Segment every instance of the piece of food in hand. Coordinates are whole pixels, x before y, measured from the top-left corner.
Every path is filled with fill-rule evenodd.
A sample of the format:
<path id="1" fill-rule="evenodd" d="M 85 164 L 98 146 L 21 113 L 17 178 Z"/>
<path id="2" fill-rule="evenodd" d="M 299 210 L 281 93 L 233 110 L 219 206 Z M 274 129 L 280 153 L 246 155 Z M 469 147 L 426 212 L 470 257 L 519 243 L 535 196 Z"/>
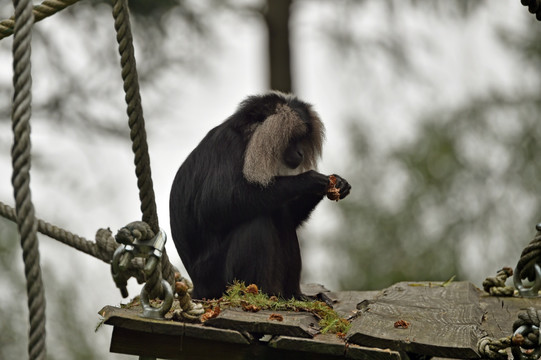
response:
<path id="1" fill-rule="evenodd" d="M 329 177 L 329 185 L 328 185 L 326 194 L 328 199 L 336 201 L 338 201 L 340 197 L 340 189 L 335 187 L 337 182 L 336 176 L 332 175 L 330 176 Z"/>

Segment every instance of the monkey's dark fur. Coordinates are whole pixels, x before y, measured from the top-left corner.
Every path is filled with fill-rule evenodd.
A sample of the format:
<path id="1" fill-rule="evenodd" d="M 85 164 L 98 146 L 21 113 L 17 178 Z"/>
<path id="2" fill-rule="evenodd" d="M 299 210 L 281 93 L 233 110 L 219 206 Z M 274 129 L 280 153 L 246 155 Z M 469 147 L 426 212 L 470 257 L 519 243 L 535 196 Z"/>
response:
<path id="1" fill-rule="evenodd" d="M 172 186 L 170 198 L 170 211 L 172 236 L 180 256 L 194 284 L 194 298 L 219 298 L 234 279 L 257 284 L 262 291 L 287 298 L 301 296 L 299 285 L 301 270 L 301 257 L 296 230 L 307 218 L 326 193 L 329 177 L 315 171 L 316 161 L 320 155 L 324 132 L 323 125 L 311 106 L 290 95 L 273 92 L 265 95 L 248 97 L 239 107 L 237 111 L 220 125 L 211 130 L 187 158 L 178 171 Z M 350 193 L 350 185 L 342 178 L 335 175 L 342 199 Z"/>

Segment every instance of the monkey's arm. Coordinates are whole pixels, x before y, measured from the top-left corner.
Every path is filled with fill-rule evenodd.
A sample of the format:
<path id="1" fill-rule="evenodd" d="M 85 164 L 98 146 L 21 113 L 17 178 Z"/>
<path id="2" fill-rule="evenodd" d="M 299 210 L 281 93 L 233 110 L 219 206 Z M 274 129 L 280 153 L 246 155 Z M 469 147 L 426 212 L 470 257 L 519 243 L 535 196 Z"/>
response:
<path id="1" fill-rule="evenodd" d="M 307 194 L 294 199 L 288 204 L 289 214 L 290 212 L 291 219 L 296 227 L 300 226 L 304 222 L 308 219 L 311 213 L 323 198 L 325 196 L 322 194 Z"/>
<path id="2" fill-rule="evenodd" d="M 230 216 L 241 221 L 251 218 L 270 215 L 276 210 L 297 199 L 303 198 L 310 199 L 309 203 L 307 207 L 312 209 L 323 196 L 329 183 L 328 176 L 319 173 L 315 171 L 310 171 L 294 176 L 281 176 L 275 177 L 273 183 L 265 188 L 242 181 L 238 182 L 225 198 L 228 199 L 227 203 L 217 204 L 215 209 L 226 216 Z"/>
<path id="3" fill-rule="evenodd" d="M 298 226 L 307 220 L 313 210 L 318 204 L 322 199 L 324 195 L 318 194 L 307 194 L 298 197 L 290 201 L 288 205 L 294 223 Z M 350 184 L 344 179 L 340 176 L 333 174 L 336 179 L 335 187 L 339 190 L 340 195 L 340 199 L 342 199 L 349 195 L 351 188 Z"/>

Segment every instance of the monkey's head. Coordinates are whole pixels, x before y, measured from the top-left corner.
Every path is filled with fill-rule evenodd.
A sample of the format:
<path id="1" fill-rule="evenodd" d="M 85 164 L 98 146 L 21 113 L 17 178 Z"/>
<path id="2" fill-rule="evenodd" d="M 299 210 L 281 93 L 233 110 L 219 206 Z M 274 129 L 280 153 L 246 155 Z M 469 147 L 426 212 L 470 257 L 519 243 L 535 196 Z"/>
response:
<path id="1" fill-rule="evenodd" d="M 238 124 L 244 132 L 247 142 L 244 158 L 243 174 L 247 181 L 265 187 L 271 184 L 275 176 L 291 176 L 316 168 L 318 158 L 321 156 L 322 145 L 324 137 L 324 127 L 319 117 L 309 104 L 303 102 L 292 95 L 288 95 L 278 92 L 272 92 L 265 95 L 250 97 L 241 104 L 237 113 L 241 113 L 242 124 Z"/>

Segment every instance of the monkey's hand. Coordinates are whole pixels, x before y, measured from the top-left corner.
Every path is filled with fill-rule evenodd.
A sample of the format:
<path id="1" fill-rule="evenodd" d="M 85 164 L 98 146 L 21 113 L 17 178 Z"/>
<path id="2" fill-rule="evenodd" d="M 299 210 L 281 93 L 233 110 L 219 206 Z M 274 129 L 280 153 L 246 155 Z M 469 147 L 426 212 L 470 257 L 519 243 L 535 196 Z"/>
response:
<path id="1" fill-rule="evenodd" d="M 344 198 L 349 194 L 351 189 L 351 185 L 347 181 L 341 177 L 335 174 L 329 176 L 329 184 L 327 188 L 327 197 L 331 200 L 337 201 Z"/>

